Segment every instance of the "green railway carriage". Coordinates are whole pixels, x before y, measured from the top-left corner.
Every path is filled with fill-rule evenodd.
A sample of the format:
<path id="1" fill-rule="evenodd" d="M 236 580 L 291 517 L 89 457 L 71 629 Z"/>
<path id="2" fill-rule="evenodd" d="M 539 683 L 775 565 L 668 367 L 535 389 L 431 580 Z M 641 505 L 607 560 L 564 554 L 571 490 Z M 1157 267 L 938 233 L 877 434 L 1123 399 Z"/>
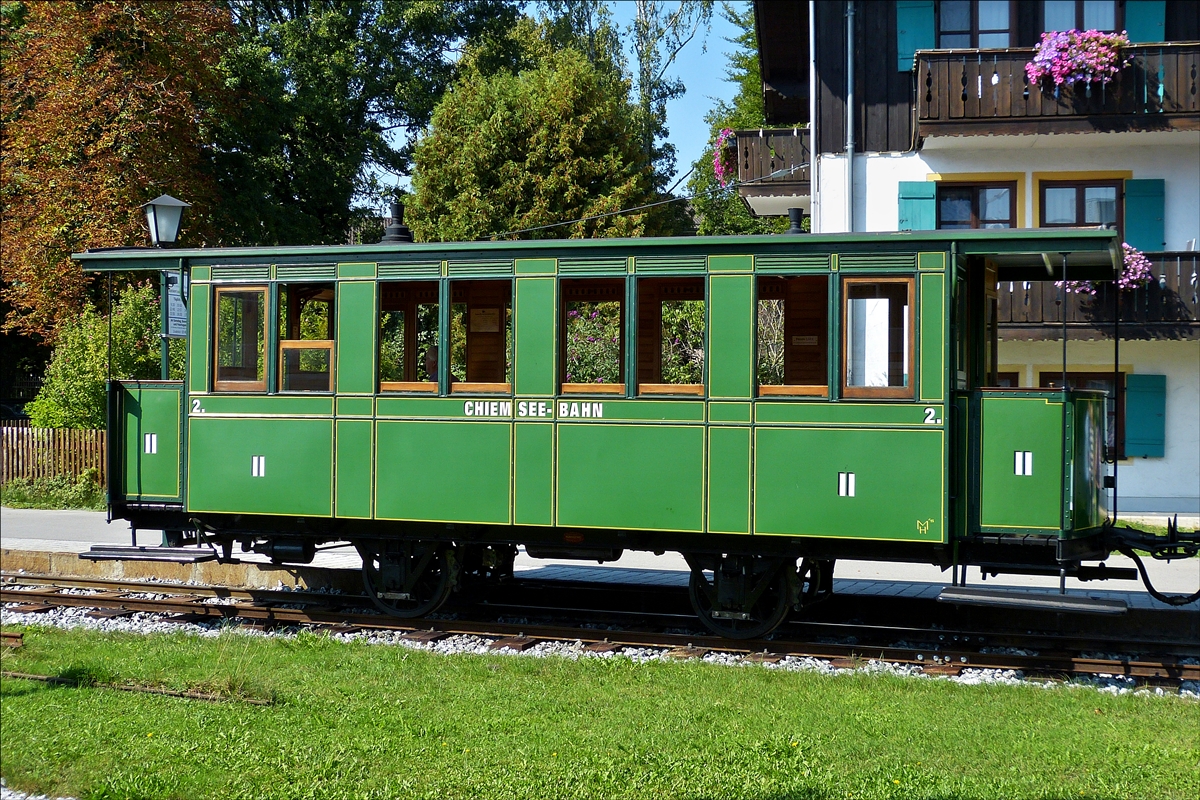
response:
<path id="1" fill-rule="evenodd" d="M 429 613 L 460 583 L 505 574 L 520 544 L 531 554 L 613 560 L 625 549 L 681 551 L 693 566 L 692 602 L 709 628 L 734 636 L 760 635 L 829 586 L 833 559 L 851 557 L 1071 573 L 1108 554 L 1102 535 L 1104 397 L 1086 392 L 996 387 L 996 281 L 1113 278 L 1120 254 L 1115 233 L 1096 229 L 408 244 L 354 246 L 102 251 L 76 255 L 87 271 L 181 270 L 190 320 L 184 381 L 119 381 L 110 385 L 110 507 L 137 527 L 184 532 L 216 544 L 228 558 L 237 544 L 284 562 L 308 562 L 321 542 L 352 541 L 363 555 L 367 588 L 383 607 L 402 616 Z"/>

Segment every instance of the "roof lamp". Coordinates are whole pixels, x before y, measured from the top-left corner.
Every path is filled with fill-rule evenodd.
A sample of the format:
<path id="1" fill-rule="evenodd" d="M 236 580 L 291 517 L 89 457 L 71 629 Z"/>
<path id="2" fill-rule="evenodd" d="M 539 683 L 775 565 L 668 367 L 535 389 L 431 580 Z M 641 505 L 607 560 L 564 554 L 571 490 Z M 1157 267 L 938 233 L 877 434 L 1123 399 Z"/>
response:
<path id="1" fill-rule="evenodd" d="M 153 245 L 157 247 L 173 244 L 176 240 L 180 225 L 182 212 L 184 208 L 190 207 L 190 204 L 164 194 L 142 206 L 147 220 Z"/>

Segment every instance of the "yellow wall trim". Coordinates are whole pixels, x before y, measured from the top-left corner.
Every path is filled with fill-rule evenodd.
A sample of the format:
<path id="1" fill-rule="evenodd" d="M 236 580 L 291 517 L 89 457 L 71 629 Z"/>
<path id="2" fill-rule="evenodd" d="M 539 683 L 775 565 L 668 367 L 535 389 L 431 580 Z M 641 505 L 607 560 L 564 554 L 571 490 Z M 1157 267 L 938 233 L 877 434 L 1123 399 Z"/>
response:
<path id="1" fill-rule="evenodd" d="M 975 183 L 998 182 L 1016 182 L 1016 227 L 1030 227 L 1025 211 L 1026 205 L 1026 189 L 1027 173 L 1021 172 L 976 172 L 974 173 L 927 173 L 927 180 L 942 183 Z"/>

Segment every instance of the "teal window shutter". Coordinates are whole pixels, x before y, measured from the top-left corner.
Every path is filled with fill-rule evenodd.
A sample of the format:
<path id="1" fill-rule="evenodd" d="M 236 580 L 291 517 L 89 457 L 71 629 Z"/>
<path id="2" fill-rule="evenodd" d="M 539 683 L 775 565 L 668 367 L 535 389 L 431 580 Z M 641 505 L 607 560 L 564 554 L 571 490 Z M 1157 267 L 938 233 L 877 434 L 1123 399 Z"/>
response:
<path id="1" fill-rule="evenodd" d="M 915 51 L 922 49 L 933 49 L 935 45 L 935 21 L 933 0 L 900 0 L 896 4 L 897 26 L 897 69 L 901 72 L 910 72 L 913 68 L 913 59 Z"/>
<path id="2" fill-rule="evenodd" d="M 1165 212 L 1164 194 L 1165 190 L 1165 182 L 1161 179 L 1129 179 L 1124 182 L 1124 237 L 1126 242 L 1136 248 L 1145 252 L 1158 252 L 1166 249 L 1164 220 Z"/>
<path id="3" fill-rule="evenodd" d="M 1166 42 L 1165 31 L 1165 0 L 1127 0 L 1125 8 L 1125 28 L 1131 42 L 1135 43 L 1156 42 Z"/>
<path id="4" fill-rule="evenodd" d="M 900 181 L 899 185 L 898 208 L 898 230 L 934 230 L 936 226 L 936 182 L 918 182 Z"/>
<path id="5" fill-rule="evenodd" d="M 1166 375 L 1130 374 L 1126 376 L 1125 429 L 1125 442 L 1124 453 L 1127 458 L 1140 457 L 1164 458 L 1165 449 Z"/>

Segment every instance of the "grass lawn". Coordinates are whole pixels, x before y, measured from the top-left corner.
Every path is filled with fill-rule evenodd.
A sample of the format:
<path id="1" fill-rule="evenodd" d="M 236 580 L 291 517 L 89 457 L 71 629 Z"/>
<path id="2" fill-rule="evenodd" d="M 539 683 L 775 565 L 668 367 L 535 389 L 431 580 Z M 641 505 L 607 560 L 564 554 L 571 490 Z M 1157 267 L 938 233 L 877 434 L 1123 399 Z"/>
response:
<path id="1" fill-rule="evenodd" d="M 265 639 L 230 633 L 211 639 L 180 635 L 139 636 L 26 628 L 26 647 L 2 655 L 4 670 L 217 691 L 277 701 L 272 706 L 204 702 L 94 688 L 66 688 L 7 678 L 0 685 L 0 770 L 11 787 L 82 797 L 248 798 L 426 797 L 851 798 L 1200 798 L 1200 703 L 1175 697 L 1111 696 L 1087 689 L 955 685 L 949 682 L 856 674 L 835 677 L 703 664 L 465 656 L 448 657 L 394 647 L 347 644 L 309 633 L 294 639 Z"/>

